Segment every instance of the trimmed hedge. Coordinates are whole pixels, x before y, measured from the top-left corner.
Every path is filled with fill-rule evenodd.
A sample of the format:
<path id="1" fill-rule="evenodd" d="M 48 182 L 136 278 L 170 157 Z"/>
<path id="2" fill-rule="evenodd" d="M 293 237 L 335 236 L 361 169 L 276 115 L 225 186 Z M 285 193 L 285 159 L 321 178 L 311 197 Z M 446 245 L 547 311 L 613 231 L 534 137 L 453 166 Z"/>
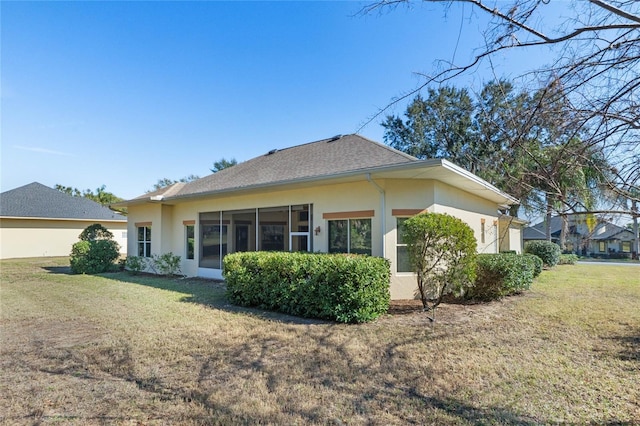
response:
<path id="1" fill-rule="evenodd" d="M 469 289 L 465 295 L 465 298 L 474 300 L 485 301 L 494 300 L 509 295 L 516 294 L 528 289 L 533 281 L 535 273 L 537 261 L 533 259 L 534 256 L 511 254 L 506 254 L 478 254 L 476 268 L 477 276 L 474 286 Z"/>
<path id="2" fill-rule="evenodd" d="M 389 291 L 390 273 L 389 261 L 382 258 L 356 255 L 273 252 L 237 252 L 225 256 L 223 260 L 223 273 L 227 286 L 227 296 L 232 304 L 277 311 L 288 314 L 304 317 L 324 319 L 347 323 L 359 323 L 373 320 L 388 311 L 390 295 Z"/>
<path id="3" fill-rule="evenodd" d="M 553 242 L 545 241 L 532 241 L 527 243 L 524 249 L 525 253 L 533 254 L 541 258 L 543 262 L 546 266 L 552 267 L 557 265 L 560 259 L 561 250 L 559 246 Z"/>
<path id="4" fill-rule="evenodd" d="M 529 258 L 533 265 L 534 269 L 534 278 L 538 277 L 541 273 L 543 269 L 544 265 L 544 264 L 541 258 L 536 255 L 528 253 L 524 253 L 523 256 Z"/>

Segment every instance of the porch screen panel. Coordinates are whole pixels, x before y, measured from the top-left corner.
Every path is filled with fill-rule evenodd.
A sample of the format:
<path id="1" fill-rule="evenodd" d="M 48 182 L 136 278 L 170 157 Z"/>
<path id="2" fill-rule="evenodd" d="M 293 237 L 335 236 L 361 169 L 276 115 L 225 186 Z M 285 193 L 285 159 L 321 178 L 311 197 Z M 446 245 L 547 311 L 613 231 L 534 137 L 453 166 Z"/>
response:
<path id="1" fill-rule="evenodd" d="M 220 212 L 208 212 L 200 214 L 200 252 L 199 267 L 206 268 L 221 269 L 222 246 L 226 241 L 226 226 L 221 226 L 220 217 Z"/>

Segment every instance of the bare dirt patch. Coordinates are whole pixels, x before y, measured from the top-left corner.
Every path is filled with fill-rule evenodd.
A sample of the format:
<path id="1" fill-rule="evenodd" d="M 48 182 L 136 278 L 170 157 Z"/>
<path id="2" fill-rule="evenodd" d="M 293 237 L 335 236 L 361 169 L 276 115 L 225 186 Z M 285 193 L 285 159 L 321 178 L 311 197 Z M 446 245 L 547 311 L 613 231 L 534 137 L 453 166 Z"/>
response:
<path id="1" fill-rule="evenodd" d="M 508 298 L 503 300 L 480 304 L 443 303 L 436 308 L 436 323 L 444 325 L 450 325 L 466 323 L 471 321 L 486 320 L 502 316 L 502 312 L 506 306 L 516 299 Z M 391 300 L 388 315 L 378 320 L 386 324 L 402 326 L 403 325 L 421 326 L 422 325 L 431 325 L 432 321 L 428 318 L 433 314 L 424 310 L 420 300 Z"/>

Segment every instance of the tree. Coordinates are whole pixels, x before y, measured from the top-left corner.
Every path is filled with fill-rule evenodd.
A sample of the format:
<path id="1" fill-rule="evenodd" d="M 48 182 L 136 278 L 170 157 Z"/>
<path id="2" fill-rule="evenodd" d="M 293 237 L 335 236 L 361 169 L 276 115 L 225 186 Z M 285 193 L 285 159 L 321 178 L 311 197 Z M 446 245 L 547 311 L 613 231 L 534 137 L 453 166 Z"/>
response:
<path id="1" fill-rule="evenodd" d="M 226 158 L 222 158 L 218 161 L 214 162 L 213 166 L 214 167 L 210 169 L 212 173 L 215 173 L 227 168 L 231 167 L 237 164 L 237 161 L 234 157 L 229 160 L 224 159 Z"/>
<path id="2" fill-rule="evenodd" d="M 435 310 L 441 302 L 444 295 L 454 292 L 463 292 L 465 287 L 472 285 L 475 277 L 476 241 L 472 229 L 463 221 L 450 215 L 438 213 L 421 213 L 406 220 L 403 224 L 401 238 L 406 243 L 412 266 L 417 277 L 418 290 L 424 309 L 434 311 L 431 321 L 435 321 Z"/>
<path id="3" fill-rule="evenodd" d="M 199 179 L 200 177 L 194 174 L 181 178 L 178 180 L 167 178 L 158 179 L 158 180 L 151 190 L 146 192 L 150 192 L 158 190 L 172 185 L 176 183 L 187 183 Z"/>
<path id="4" fill-rule="evenodd" d="M 64 186 L 57 183 L 53 188 L 59 191 L 75 197 L 82 197 L 90 199 L 106 207 L 111 208 L 111 204 L 123 201 L 125 200 L 106 190 L 106 185 L 99 186 L 95 191 L 88 189 L 81 191 L 77 188 Z M 124 209 L 111 209 L 120 213 L 126 214 L 126 208 Z"/>
<path id="5" fill-rule="evenodd" d="M 385 129 L 384 140 L 395 148 L 421 158 L 445 158 L 464 167 L 521 200 L 526 210 L 560 214 L 593 204 L 594 194 L 598 187 L 592 184 L 602 177 L 598 170 L 607 170 L 606 160 L 596 152 L 597 148 L 584 143 L 576 136 L 580 133 L 566 117 L 571 116 L 561 86 L 554 85 L 532 94 L 523 91 L 517 92 L 512 84 L 505 80 L 488 82 L 474 100 L 465 90 L 448 87 L 428 91 L 429 97 L 425 100 L 419 94 L 409 105 L 405 113 L 406 121 L 390 115 L 382 125 Z M 510 214 L 517 215 L 517 205 Z M 548 96 L 546 92 L 554 92 L 554 97 Z"/>
<path id="6" fill-rule="evenodd" d="M 474 51 L 472 61 L 460 64 L 446 62 L 432 74 L 420 74 L 425 78 L 418 87 L 393 101 L 389 106 L 417 93 L 433 84 L 449 82 L 456 77 L 475 70 L 479 64 L 499 54 L 506 54 L 511 50 L 530 50 L 545 46 L 552 47 L 555 55 L 547 65 L 529 71 L 522 77 L 529 86 L 543 82 L 537 101 L 532 107 L 544 107 L 546 101 L 557 102 L 558 91 L 544 89 L 557 85 L 567 100 L 563 107 L 566 113 L 560 117 L 577 132 L 571 137 L 551 142 L 562 150 L 576 135 L 589 150 L 601 153 L 609 166 L 608 170 L 598 169 L 599 164 L 588 165 L 606 179 L 604 184 L 608 190 L 638 201 L 637 191 L 640 186 L 640 99 L 637 95 L 640 87 L 640 2 L 628 0 L 592 0 L 570 2 L 574 14 L 562 25 L 556 25 L 559 34 L 548 34 L 544 28 L 544 15 L 549 12 L 548 1 L 534 0 L 514 0 L 510 2 L 486 2 L 482 0 L 423 0 L 430 3 L 442 3 L 446 8 L 461 4 L 471 4 L 478 14 L 487 16 L 491 19 L 484 33 L 484 42 Z M 365 14 L 384 7 L 408 4 L 409 0 L 382 0 L 369 5 L 362 10 Z M 527 150 L 525 139 L 517 142 L 520 148 Z M 632 216 L 631 210 L 615 210 Z"/>

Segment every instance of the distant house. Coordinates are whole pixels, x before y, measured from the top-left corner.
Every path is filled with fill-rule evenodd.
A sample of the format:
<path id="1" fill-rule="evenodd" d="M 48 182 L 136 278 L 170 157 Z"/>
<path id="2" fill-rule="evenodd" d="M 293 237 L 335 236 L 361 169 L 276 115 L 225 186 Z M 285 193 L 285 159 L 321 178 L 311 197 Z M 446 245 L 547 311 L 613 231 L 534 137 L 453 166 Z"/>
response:
<path id="1" fill-rule="evenodd" d="M 414 298 L 416 281 L 407 256 L 407 249 L 398 232 L 405 219 L 423 211 L 448 213 L 465 221 L 475 232 L 479 252 L 494 253 L 504 248 L 521 252 L 522 246 L 520 230 L 523 222 L 498 213 L 518 201 L 469 172 L 445 160 L 435 159 L 423 161 L 358 135 L 345 135 L 278 150 L 274 149 L 260 156 L 189 183 L 179 183 L 116 205 L 128 207 L 128 253 L 143 256 L 172 252 L 182 257 L 181 271 L 190 276 L 221 278 L 223 257 L 230 252 L 264 250 L 358 253 L 384 257 L 392 261 L 391 297 L 395 299 Z"/>
<path id="2" fill-rule="evenodd" d="M 567 251 L 586 256 L 619 257 L 617 258 L 631 257 L 633 250 L 634 234 L 629 230 L 607 221 L 598 220 L 590 224 L 585 215 L 567 215 L 568 227 L 565 242 Z M 523 236 L 524 242 L 546 239 L 546 222 L 541 222 L 524 229 Z M 561 217 L 557 216 L 551 219 L 550 228 L 552 241 L 559 244 L 562 225 Z"/>
<path id="3" fill-rule="evenodd" d="M 78 241 L 79 234 L 89 225 L 99 223 L 111 231 L 121 247 L 122 253 L 126 253 L 127 243 L 127 221 L 125 217 L 89 199 L 81 197 L 74 197 L 36 182 L 0 194 L 0 259 L 15 258 L 53 256 L 68 256 L 74 243 Z"/>

